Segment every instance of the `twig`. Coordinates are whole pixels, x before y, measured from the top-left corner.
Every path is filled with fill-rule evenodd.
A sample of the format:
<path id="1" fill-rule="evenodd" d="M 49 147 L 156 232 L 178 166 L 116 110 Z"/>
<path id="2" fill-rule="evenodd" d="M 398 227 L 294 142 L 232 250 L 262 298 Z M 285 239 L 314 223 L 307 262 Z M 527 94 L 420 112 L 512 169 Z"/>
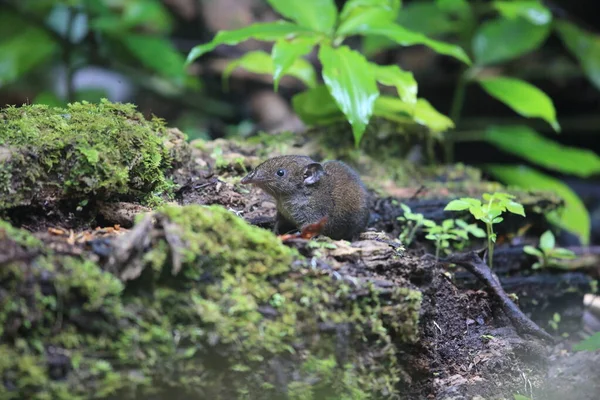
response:
<path id="1" fill-rule="evenodd" d="M 500 303 L 503 310 L 519 333 L 531 334 L 549 342 L 554 343 L 554 338 L 537 325 L 522 312 L 517 305 L 512 302 L 500 284 L 493 275 L 490 269 L 480 257 L 473 251 L 468 253 L 462 253 L 454 254 L 440 261 L 446 263 L 450 263 L 459 265 L 463 267 L 473 274 L 486 285 L 490 288 L 492 293 Z"/>

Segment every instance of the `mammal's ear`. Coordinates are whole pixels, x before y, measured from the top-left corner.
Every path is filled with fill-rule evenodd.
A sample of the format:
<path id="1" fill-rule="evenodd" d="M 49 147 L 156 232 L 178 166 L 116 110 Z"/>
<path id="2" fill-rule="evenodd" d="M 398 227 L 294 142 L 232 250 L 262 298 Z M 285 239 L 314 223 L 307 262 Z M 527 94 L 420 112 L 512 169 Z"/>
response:
<path id="1" fill-rule="evenodd" d="M 324 174 L 324 170 L 321 164 L 317 163 L 312 163 L 305 167 L 304 172 L 304 181 L 305 185 L 310 185 L 314 184 L 319 181 Z"/>

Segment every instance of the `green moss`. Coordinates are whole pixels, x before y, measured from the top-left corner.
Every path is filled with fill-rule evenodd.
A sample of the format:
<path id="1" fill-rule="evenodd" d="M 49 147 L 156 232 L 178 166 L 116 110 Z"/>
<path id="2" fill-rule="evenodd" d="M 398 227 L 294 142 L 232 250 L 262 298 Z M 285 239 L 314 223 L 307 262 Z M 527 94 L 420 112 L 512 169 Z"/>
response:
<path id="1" fill-rule="evenodd" d="M 27 105 L 20 107 L 10 107 L 0 111 L 0 191 L 0 209 L 44 201 L 50 198 L 60 198 L 64 196 L 74 199 L 96 196 L 100 198 L 114 198 L 125 197 L 143 200 L 157 193 L 168 192 L 172 185 L 165 174 L 172 166 L 173 160 L 169 135 L 162 120 L 155 118 L 148 122 L 131 104 L 115 104 L 103 99 L 98 105 L 85 102 L 69 104 L 66 109 L 49 107 L 44 105 Z"/>
<path id="2" fill-rule="evenodd" d="M 10 328 L 17 320 L 28 319 L 29 324 L 2 336 L 2 353 L 11 355 L 0 362 L 0 373 L 6 383 L 0 386 L 0 398 L 46 398 L 67 399 L 85 396 L 91 390 L 99 397 L 144 398 L 151 394 L 179 393 L 184 397 L 197 396 L 214 399 L 278 399 L 284 390 L 293 399 L 361 399 L 397 395 L 402 370 L 395 344 L 412 343 L 417 339 L 420 293 L 406 288 L 398 288 L 383 296 L 372 286 L 354 288 L 314 267 L 270 232 L 250 225 L 220 206 L 167 206 L 153 215 L 154 229 L 149 237 L 153 240 L 146 253 L 138 258 L 141 276 L 125 286 L 94 262 L 55 255 L 40 257 L 29 268 L 28 275 L 14 272 L 24 269 L 22 264 L 11 264 L 0 272 L 0 280 L 7 283 L 8 297 L 1 301 L 1 327 Z M 63 380 L 51 379 L 46 368 L 27 369 L 32 365 L 43 366 L 49 363 L 48 352 L 50 348 L 66 356 L 71 369 Z M 176 253 L 181 261 L 181 271 L 173 276 L 173 258 Z"/>
<path id="3" fill-rule="evenodd" d="M 0 219 L 0 240 L 10 239 L 20 245 L 30 249 L 38 248 L 42 245 L 41 241 L 25 230 L 16 228 L 7 222 Z"/>

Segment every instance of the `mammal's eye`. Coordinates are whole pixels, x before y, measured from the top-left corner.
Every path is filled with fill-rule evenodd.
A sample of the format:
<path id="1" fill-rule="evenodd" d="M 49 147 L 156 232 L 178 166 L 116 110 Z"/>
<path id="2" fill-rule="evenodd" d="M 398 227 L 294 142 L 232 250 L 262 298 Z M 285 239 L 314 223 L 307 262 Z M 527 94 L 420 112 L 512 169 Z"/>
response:
<path id="1" fill-rule="evenodd" d="M 280 168 L 277 172 L 277 175 L 281 177 L 283 177 L 285 174 L 285 170 L 281 169 Z"/>

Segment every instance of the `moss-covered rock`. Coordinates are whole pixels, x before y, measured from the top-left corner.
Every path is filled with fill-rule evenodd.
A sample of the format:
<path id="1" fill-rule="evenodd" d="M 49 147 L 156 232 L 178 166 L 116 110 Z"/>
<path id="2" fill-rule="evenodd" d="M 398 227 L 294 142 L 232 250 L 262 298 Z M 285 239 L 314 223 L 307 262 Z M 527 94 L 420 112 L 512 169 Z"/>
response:
<path id="1" fill-rule="evenodd" d="M 93 196 L 102 199 L 122 198 L 132 200 L 149 200 L 153 195 L 162 194 L 168 191 L 171 185 L 168 174 L 171 169 L 184 161 L 185 156 L 173 142 L 172 134 L 158 117 L 148 121 L 130 104 L 118 104 L 103 100 L 98 105 L 85 102 L 69 104 L 66 108 L 54 108 L 43 105 L 25 105 L 21 107 L 10 107 L 0 111 L 0 210 L 18 206 L 51 202 L 66 197 L 72 200 L 86 199 Z"/>
<path id="2" fill-rule="evenodd" d="M 191 396 L 215 399 L 276 399 L 286 393 L 289 399 L 360 399 L 398 396 L 402 373 L 397 346 L 416 342 L 421 293 L 401 286 L 382 291 L 371 284 L 347 283 L 322 269 L 281 243 L 271 232 L 247 224 L 240 218 L 220 206 L 169 206 L 141 219 L 129 235 L 139 235 L 142 227 L 149 226 L 144 249 L 123 264 L 102 264 L 46 251 L 32 262 L 13 261 L 0 270 L 0 328 L 2 332 L 0 348 L 0 398 L 62 399 L 116 396 L 123 398 L 147 398 L 152 395 Z M 135 265 L 139 270 L 126 283 L 116 278 L 122 271 Z M 129 236 L 119 238 L 119 244 L 128 243 Z"/>

